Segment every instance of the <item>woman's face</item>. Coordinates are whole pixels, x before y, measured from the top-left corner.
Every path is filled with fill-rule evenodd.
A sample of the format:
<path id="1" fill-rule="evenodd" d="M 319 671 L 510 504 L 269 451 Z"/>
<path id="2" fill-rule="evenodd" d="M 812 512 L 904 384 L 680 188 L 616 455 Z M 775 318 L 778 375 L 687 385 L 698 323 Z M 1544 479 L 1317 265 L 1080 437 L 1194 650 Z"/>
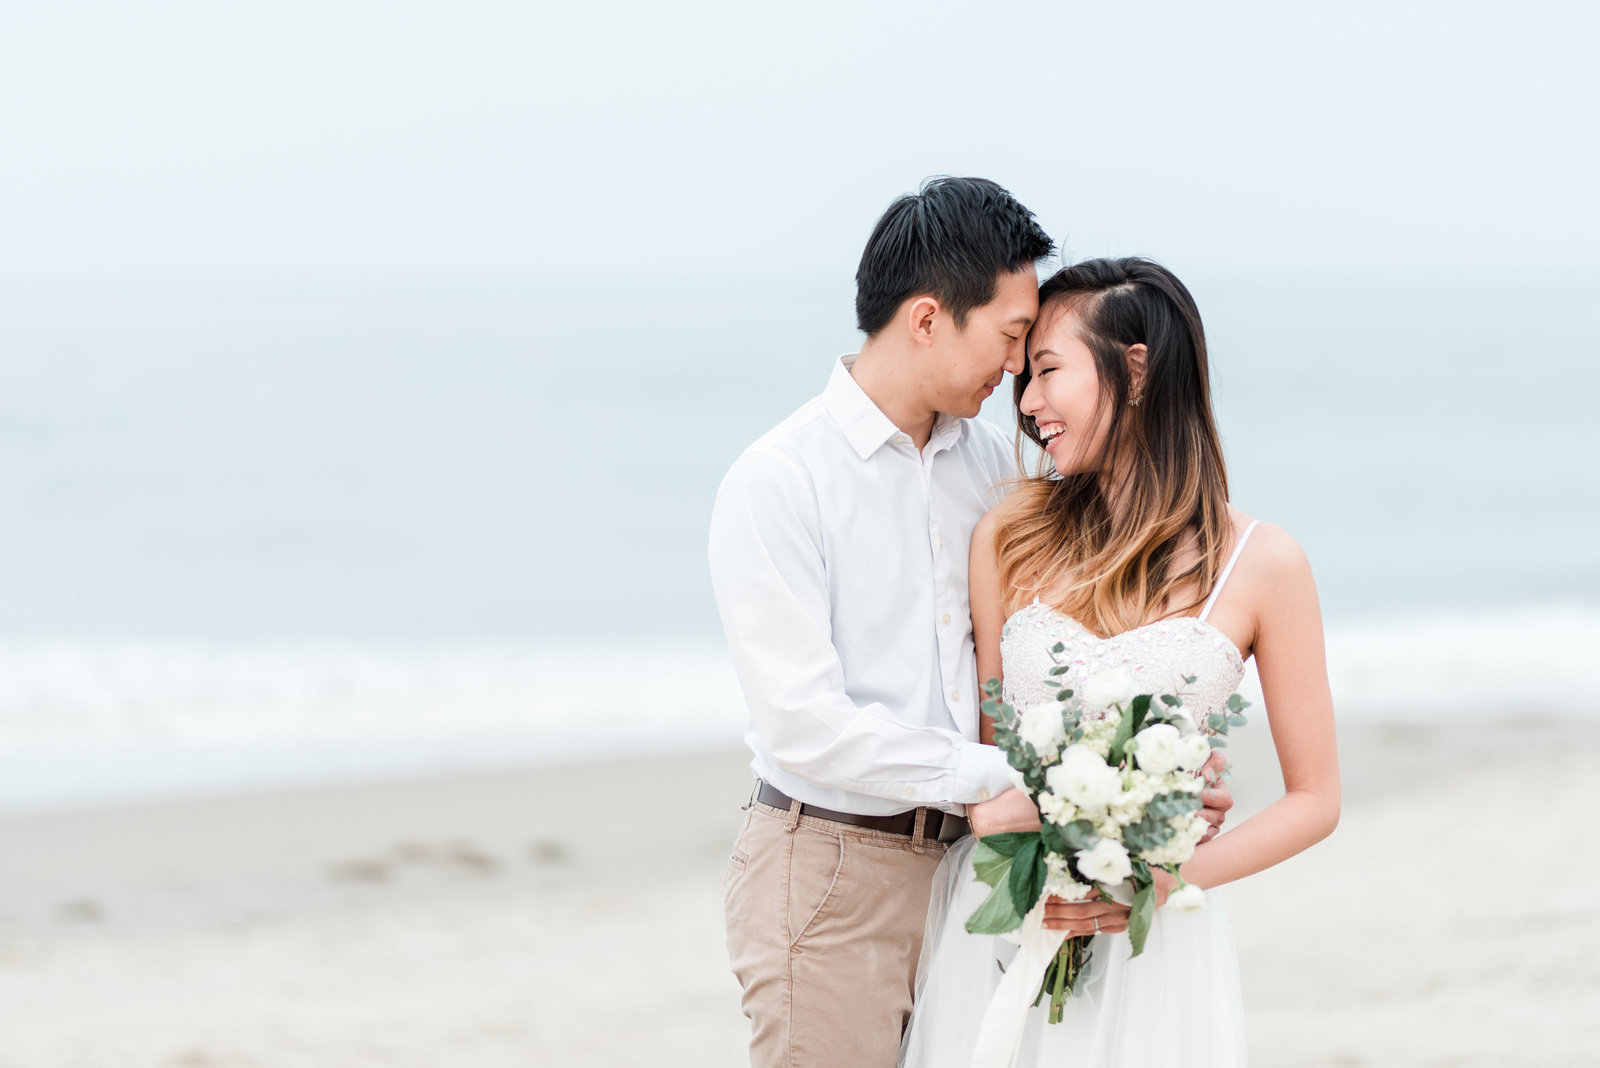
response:
<path id="1" fill-rule="evenodd" d="M 1041 310 L 1040 318 L 1030 334 L 1028 360 L 1031 377 L 1019 404 L 1021 415 L 1032 418 L 1058 473 L 1068 475 L 1095 470 L 1101 457 L 1112 414 L 1112 405 L 1101 400 L 1101 382 L 1093 353 L 1080 337 L 1080 322 L 1075 311 L 1059 303 Z"/>

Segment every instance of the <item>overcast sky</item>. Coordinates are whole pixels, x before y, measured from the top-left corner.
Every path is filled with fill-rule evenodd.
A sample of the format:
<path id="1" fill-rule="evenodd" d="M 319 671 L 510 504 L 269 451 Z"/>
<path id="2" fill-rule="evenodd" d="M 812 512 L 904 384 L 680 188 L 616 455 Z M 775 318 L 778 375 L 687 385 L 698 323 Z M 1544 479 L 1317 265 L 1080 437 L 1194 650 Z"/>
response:
<path id="1" fill-rule="evenodd" d="M 929 173 L 977 173 L 1007 184 L 1076 255 L 1142 251 L 1188 267 L 1247 272 L 1352 270 L 1551 274 L 1595 273 L 1599 235 L 1594 7 L 1576 3 L 1177 3 L 801 4 L 411 3 L 35 3 L 10 0 L 0 10 L 0 274 L 549 275 L 604 272 L 848 275 L 875 215 Z"/>

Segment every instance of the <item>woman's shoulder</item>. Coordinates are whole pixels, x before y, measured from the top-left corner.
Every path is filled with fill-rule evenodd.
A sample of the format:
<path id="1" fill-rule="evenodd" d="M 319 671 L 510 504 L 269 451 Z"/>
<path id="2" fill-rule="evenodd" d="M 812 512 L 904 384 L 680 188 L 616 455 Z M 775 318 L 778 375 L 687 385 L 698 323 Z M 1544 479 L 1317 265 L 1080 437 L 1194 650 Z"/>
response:
<path id="1" fill-rule="evenodd" d="M 1259 519 L 1230 504 L 1229 509 L 1234 528 L 1235 543 L 1249 531 L 1249 539 L 1244 550 L 1239 553 L 1237 568 L 1242 577 L 1249 576 L 1266 584 L 1309 573 L 1309 560 L 1301 544 L 1285 529 L 1277 523 Z"/>
<path id="2" fill-rule="evenodd" d="M 974 529 L 972 539 L 974 544 L 994 545 L 1000 528 L 1027 512 L 1030 506 L 1028 488 L 1026 484 L 1008 493 L 999 503 L 980 518 Z"/>

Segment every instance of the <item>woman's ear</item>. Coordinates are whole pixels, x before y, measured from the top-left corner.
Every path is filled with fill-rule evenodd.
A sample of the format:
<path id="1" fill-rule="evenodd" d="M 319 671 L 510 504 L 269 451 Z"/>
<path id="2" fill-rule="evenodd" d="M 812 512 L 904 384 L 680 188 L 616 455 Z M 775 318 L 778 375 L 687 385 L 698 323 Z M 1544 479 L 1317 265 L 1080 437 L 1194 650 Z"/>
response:
<path id="1" fill-rule="evenodd" d="M 1126 350 L 1125 357 L 1127 361 L 1130 380 L 1130 396 L 1135 397 L 1141 396 L 1144 390 L 1146 375 L 1146 365 L 1148 350 L 1146 344 L 1140 343 L 1131 346 Z"/>

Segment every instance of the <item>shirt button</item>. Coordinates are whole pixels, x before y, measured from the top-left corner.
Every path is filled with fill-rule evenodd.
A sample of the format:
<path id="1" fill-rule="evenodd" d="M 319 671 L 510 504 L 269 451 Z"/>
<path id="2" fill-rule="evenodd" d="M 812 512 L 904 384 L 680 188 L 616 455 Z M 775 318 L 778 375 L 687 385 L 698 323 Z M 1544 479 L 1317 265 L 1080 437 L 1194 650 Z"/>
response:
<path id="1" fill-rule="evenodd" d="M 979 799 L 985 801 L 990 799 L 991 794 L 989 789 L 985 788 L 980 790 Z"/>
<path id="2" fill-rule="evenodd" d="M 905 796 L 908 798 L 913 798 L 915 795 L 915 789 L 912 787 L 907 787 L 905 790 Z"/>
<path id="3" fill-rule="evenodd" d="M 937 542 L 937 546 L 940 550 L 944 548 L 944 539 L 940 536 Z"/>
<path id="4" fill-rule="evenodd" d="M 959 690 L 952 690 L 951 693 L 952 700 L 959 701 L 961 696 Z"/>
<path id="5" fill-rule="evenodd" d="M 949 614 L 945 614 L 942 618 L 942 622 L 947 625 L 951 622 L 951 617 Z"/>

